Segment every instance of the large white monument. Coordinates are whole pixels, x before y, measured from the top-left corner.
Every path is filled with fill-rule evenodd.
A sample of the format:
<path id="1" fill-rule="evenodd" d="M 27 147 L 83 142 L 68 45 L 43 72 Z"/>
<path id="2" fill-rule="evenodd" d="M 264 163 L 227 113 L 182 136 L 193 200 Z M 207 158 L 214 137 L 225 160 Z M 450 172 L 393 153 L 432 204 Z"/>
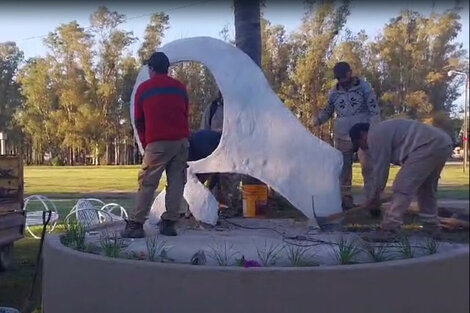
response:
<path id="1" fill-rule="evenodd" d="M 208 37 L 196 37 L 172 41 L 158 50 L 167 55 L 171 63 L 193 61 L 205 65 L 212 73 L 224 98 L 224 123 L 223 132 L 219 146 L 211 155 L 204 159 L 189 163 L 187 184 L 185 188 L 184 196 L 194 217 L 200 221 L 214 225 L 218 218 L 218 206 L 216 200 L 205 186 L 199 182 L 195 175 L 199 173 L 238 173 L 252 176 L 267 184 L 287 199 L 308 218 L 322 217 L 341 212 L 341 207 L 339 177 L 342 165 L 342 157 L 340 152 L 311 134 L 285 106 L 271 88 L 261 69 L 245 53 L 233 46 L 220 40 Z M 156 197 L 148 222 L 153 223 L 157 222 L 164 211 L 164 191 Z M 131 100 L 131 119 L 134 120 L 134 95 L 139 84 L 149 78 L 148 67 L 144 66 L 139 72 Z M 134 129 L 141 154 L 143 150 L 133 122 Z"/>

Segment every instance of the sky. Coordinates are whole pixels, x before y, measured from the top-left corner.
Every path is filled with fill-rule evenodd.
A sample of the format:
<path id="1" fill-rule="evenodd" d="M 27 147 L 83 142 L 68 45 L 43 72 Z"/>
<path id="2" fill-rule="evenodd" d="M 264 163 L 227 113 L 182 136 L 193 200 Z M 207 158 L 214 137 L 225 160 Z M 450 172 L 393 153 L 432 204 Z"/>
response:
<path id="1" fill-rule="evenodd" d="M 230 37 L 234 38 L 234 26 L 232 1 L 228 0 L 182 1 L 183 0 L 147 1 L 138 0 L 130 1 L 50 1 L 0 1 L 0 42 L 15 41 L 19 47 L 24 53 L 26 58 L 46 55 L 46 50 L 43 44 L 43 38 L 61 24 L 75 20 L 81 25 L 85 27 L 89 25 L 89 15 L 102 5 L 126 15 L 127 19 L 121 28 L 133 32 L 136 37 L 143 38 L 144 31 L 152 13 L 162 11 L 166 12 L 170 18 L 170 28 L 166 31 L 163 44 L 176 39 L 197 36 L 208 36 L 220 38 L 219 32 L 226 26 L 230 29 Z M 355 32 L 359 32 L 363 28 L 371 38 L 376 36 L 387 22 L 393 17 L 397 16 L 402 9 L 412 9 L 427 15 L 433 11 L 439 12 L 452 7 L 453 1 L 412 0 L 407 1 L 401 0 L 390 1 L 352 0 L 351 5 L 351 12 L 346 27 Z M 271 23 L 284 25 L 287 31 L 291 32 L 300 26 L 305 10 L 304 1 L 300 0 L 283 1 L 279 0 L 266 0 L 263 14 Z M 463 1 L 464 9 L 461 15 L 462 30 L 457 39 L 464 44 L 465 49 L 469 50 L 469 0 Z M 135 42 L 133 49 L 137 49 L 141 42 Z M 455 102 L 463 102 L 463 97 Z"/>

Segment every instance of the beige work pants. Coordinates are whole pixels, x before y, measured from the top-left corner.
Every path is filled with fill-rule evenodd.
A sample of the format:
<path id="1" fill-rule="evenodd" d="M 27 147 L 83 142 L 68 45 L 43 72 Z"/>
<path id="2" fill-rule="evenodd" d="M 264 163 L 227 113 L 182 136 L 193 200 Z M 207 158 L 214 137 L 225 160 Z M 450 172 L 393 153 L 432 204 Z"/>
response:
<path id="1" fill-rule="evenodd" d="M 430 148 L 426 146 L 418 149 L 409 155 L 408 159 L 405 161 L 397 175 L 393 184 L 393 197 L 391 205 L 385 214 L 382 223 L 382 228 L 387 229 L 396 229 L 400 227 L 403 222 L 403 216 L 408 209 L 414 196 L 417 196 L 420 220 L 424 223 L 431 224 L 437 224 L 437 200 L 436 195 L 439 177 L 446 161 L 451 154 L 452 147 L 441 148 L 433 150 L 430 154 Z"/>
<path id="2" fill-rule="evenodd" d="M 139 188 L 137 193 L 135 209 L 130 213 L 129 220 L 140 223 L 144 223 L 150 210 L 154 197 L 155 192 L 159 184 L 163 171 L 166 171 L 167 181 L 165 204 L 166 206 L 166 211 L 161 218 L 167 220 L 177 221 L 179 218 L 180 210 L 183 198 L 183 193 L 187 178 L 187 164 L 189 144 L 187 139 L 175 141 L 159 141 L 148 144 L 145 149 L 142 166 L 138 176 Z"/>
<path id="3" fill-rule="evenodd" d="M 352 181 L 353 150 L 353 146 L 351 141 L 338 138 L 335 138 L 335 144 L 336 148 L 343 154 L 343 164 L 342 171 L 340 177 L 341 191 L 343 199 L 346 197 L 352 197 L 351 189 Z M 367 150 L 358 149 L 358 155 L 361 166 L 363 179 L 364 179 L 364 192 L 367 199 L 369 199 L 372 195 L 372 187 L 373 182 L 372 177 L 373 165 L 369 154 Z"/>

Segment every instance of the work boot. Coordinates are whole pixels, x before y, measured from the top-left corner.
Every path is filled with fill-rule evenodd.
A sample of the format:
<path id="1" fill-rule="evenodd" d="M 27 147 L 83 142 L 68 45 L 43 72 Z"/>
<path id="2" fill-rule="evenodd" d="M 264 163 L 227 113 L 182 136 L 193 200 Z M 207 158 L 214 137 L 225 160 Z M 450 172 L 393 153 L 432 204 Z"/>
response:
<path id="1" fill-rule="evenodd" d="M 168 220 L 162 220 L 160 224 L 160 234 L 167 236 L 177 236 L 177 233 L 175 227 L 176 222 Z"/>
<path id="2" fill-rule="evenodd" d="M 343 211 L 347 211 L 353 208 L 354 206 L 353 197 L 348 195 L 349 196 L 343 196 L 342 199 L 342 207 Z"/>
<path id="3" fill-rule="evenodd" d="M 374 201 L 374 203 L 368 208 L 370 216 L 374 218 L 378 218 L 382 215 L 381 208 L 381 203 L 379 199 L 378 201 Z"/>
<path id="4" fill-rule="evenodd" d="M 126 225 L 125 229 L 121 232 L 121 237 L 124 238 L 143 238 L 145 237 L 145 233 L 143 229 L 143 224 L 137 222 L 126 220 Z"/>

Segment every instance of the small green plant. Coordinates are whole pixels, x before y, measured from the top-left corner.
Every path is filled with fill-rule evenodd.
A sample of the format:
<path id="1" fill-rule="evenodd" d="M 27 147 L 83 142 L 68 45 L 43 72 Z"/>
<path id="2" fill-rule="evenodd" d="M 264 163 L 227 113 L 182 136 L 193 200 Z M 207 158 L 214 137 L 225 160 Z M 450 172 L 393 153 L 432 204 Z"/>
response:
<path id="1" fill-rule="evenodd" d="M 283 251 L 284 247 L 280 244 L 275 244 L 271 243 L 269 244 L 265 241 L 264 245 L 261 249 L 257 247 L 257 252 L 258 258 L 262 265 L 266 267 L 267 266 L 274 266 L 278 260 L 279 258 L 280 253 Z"/>
<path id="2" fill-rule="evenodd" d="M 363 249 L 369 256 L 374 262 L 382 262 L 390 260 L 391 258 L 387 252 L 388 252 L 389 248 L 387 245 L 382 245 L 376 246 L 372 244 L 368 243 L 365 243 Z"/>
<path id="3" fill-rule="evenodd" d="M 167 251 L 167 244 L 165 240 L 159 241 L 158 239 L 158 235 L 151 237 L 146 237 L 145 239 L 147 251 L 147 257 L 149 261 L 156 261 L 157 259 L 161 259 L 162 255 L 166 253 Z"/>
<path id="4" fill-rule="evenodd" d="M 85 240 L 86 236 L 86 232 L 84 227 L 77 222 L 75 221 L 65 224 L 65 231 L 62 237 L 62 243 L 67 246 L 80 251 L 84 251 L 86 248 Z"/>
<path id="5" fill-rule="evenodd" d="M 286 249 L 289 262 L 290 261 L 291 265 L 296 267 L 309 266 L 316 266 L 319 264 L 313 260 L 313 256 L 309 253 L 310 251 L 310 247 L 301 246 L 297 245 L 289 244 Z"/>
<path id="6" fill-rule="evenodd" d="M 217 243 L 209 247 L 210 251 L 209 256 L 216 261 L 219 266 L 228 266 L 232 264 L 233 264 L 233 259 L 238 253 L 239 252 L 233 251 L 233 247 L 232 245 L 228 245 L 226 241 L 225 241 L 221 244 L 217 244 Z"/>
<path id="7" fill-rule="evenodd" d="M 354 240 L 348 240 L 341 237 L 338 243 L 337 244 L 337 248 L 333 247 L 336 258 L 340 264 L 344 265 L 348 264 L 352 264 L 356 263 L 356 259 L 357 255 L 361 252 L 360 248 Z"/>
<path id="8" fill-rule="evenodd" d="M 426 252 L 429 255 L 435 254 L 438 252 L 439 246 L 439 242 L 432 238 L 427 238 L 422 247 Z"/>
<path id="9" fill-rule="evenodd" d="M 401 235 L 398 244 L 398 251 L 401 257 L 404 258 L 412 258 L 414 257 L 414 253 L 409 240 L 409 237 L 405 235 Z"/>
<path id="10" fill-rule="evenodd" d="M 110 235 L 102 235 L 100 238 L 100 245 L 103 252 L 105 256 L 113 258 L 115 258 L 119 257 L 124 247 L 124 243 L 123 239 L 118 236 L 118 234 L 114 234 Z"/>

